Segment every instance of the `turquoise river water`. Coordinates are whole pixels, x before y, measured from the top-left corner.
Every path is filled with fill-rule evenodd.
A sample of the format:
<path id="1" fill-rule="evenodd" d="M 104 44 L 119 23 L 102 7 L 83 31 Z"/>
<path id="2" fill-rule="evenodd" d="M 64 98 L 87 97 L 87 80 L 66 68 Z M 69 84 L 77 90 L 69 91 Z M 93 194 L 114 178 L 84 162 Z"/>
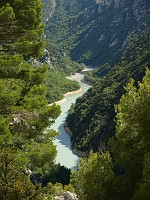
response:
<path id="1" fill-rule="evenodd" d="M 70 137 L 66 132 L 64 129 L 64 125 L 67 114 L 70 107 L 72 103 L 75 103 L 76 99 L 88 90 L 91 86 L 88 85 L 79 81 L 82 79 L 84 75 L 85 74 L 80 73 L 76 73 L 78 74 L 68 77 L 68 78 L 72 80 L 78 80 L 80 84 L 81 89 L 82 87 L 82 92 L 77 94 L 70 94 L 66 96 L 64 101 L 61 101 L 57 103 L 57 104 L 61 106 L 61 111 L 62 111 L 60 115 L 56 120 L 55 122 L 51 127 L 51 129 L 53 129 L 60 132 L 60 133 L 57 138 L 57 139 L 54 140 L 54 145 L 55 143 L 58 152 L 57 155 L 56 159 L 56 163 L 60 163 L 60 164 L 65 166 L 68 168 L 74 169 L 76 165 L 79 161 L 79 157 L 72 152 L 71 148 L 71 144 Z"/>

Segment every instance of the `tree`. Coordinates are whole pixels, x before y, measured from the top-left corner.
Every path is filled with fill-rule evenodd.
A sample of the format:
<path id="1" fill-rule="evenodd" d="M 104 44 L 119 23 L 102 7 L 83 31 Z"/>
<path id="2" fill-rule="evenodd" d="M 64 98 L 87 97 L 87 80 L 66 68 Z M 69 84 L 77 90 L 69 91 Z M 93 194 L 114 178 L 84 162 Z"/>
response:
<path id="1" fill-rule="evenodd" d="M 112 139 L 111 144 L 111 148 L 115 159 L 117 163 L 125 169 L 126 176 L 128 180 L 128 182 L 131 186 L 131 195 L 133 195 L 136 185 L 141 179 L 145 179 L 145 172 L 148 171 L 145 167 L 145 162 L 149 161 L 147 154 L 149 155 L 150 148 L 149 144 L 150 140 L 149 131 L 150 133 L 150 72 L 147 68 L 145 77 L 143 78 L 143 82 L 139 83 L 139 88 L 137 89 L 134 85 L 133 79 L 126 87 L 126 91 L 127 91 L 126 95 L 123 95 L 118 105 L 116 105 L 117 119 L 116 131 L 116 135 L 115 139 Z M 149 182 L 145 183 L 149 185 Z"/>
<path id="2" fill-rule="evenodd" d="M 29 58 L 30 56 L 35 57 L 40 57 L 43 53 L 44 47 L 45 45 L 43 37 L 44 29 L 43 30 L 42 17 L 41 19 L 42 13 L 42 5 L 40 0 L 5 0 L 7 1 L 2 1 L 0 4 L 0 41 L 2 45 L 0 50 L 3 52 L 7 52 L 9 54 L 16 54 L 16 52 L 22 54 L 25 58 Z"/>
<path id="3" fill-rule="evenodd" d="M 80 165 L 77 169 L 77 171 L 74 171 L 71 176 L 71 180 L 77 194 L 81 200 L 102 199 L 102 200 L 107 199 L 109 199 L 108 193 L 107 193 L 113 179 L 114 175 L 113 176 L 112 165 L 112 161 L 110 156 L 108 152 L 104 153 L 105 154 L 95 153 L 91 152 L 89 157 L 88 160 L 84 159 L 80 159 Z"/>
<path id="4" fill-rule="evenodd" d="M 137 186 L 134 194 L 132 198 L 132 200 L 140 200 L 142 199 L 147 200 L 149 199 L 150 189 L 150 167 L 149 169 L 150 161 L 150 153 L 147 153 L 144 158 L 144 165 L 143 174 L 142 174 L 143 176 L 141 180 L 137 183 Z"/>
<path id="5" fill-rule="evenodd" d="M 40 142 L 33 142 L 29 145 L 25 146 L 27 147 L 27 155 L 29 159 L 30 160 L 28 164 L 29 168 L 30 169 L 36 173 L 38 173 L 42 175 L 43 176 L 48 176 L 52 170 L 55 163 L 55 159 L 57 152 L 56 148 L 53 144 L 51 140 L 47 137 L 46 136 L 47 140 L 46 144 L 45 142 L 41 140 Z"/>
<path id="6" fill-rule="evenodd" d="M 74 185 L 76 192 L 81 200 L 85 200 L 92 199 L 96 200 L 99 199 L 106 200 L 104 199 L 113 200 L 120 199 L 124 200 L 149 199 L 150 177 L 150 172 L 149 168 L 150 160 L 150 144 L 149 146 L 150 138 L 149 134 L 150 130 L 150 70 L 147 69 L 145 77 L 143 78 L 143 82 L 139 82 L 138 87 L 134 87 L 134 83 L 133 79 L 125 88 L 127 93 L 121 97 L 120 102 L 115 108 L 117 113 L 116 124 L 116 135 L 110 142 L 111 155 L 107 152 L 102 154 L 96 153 L 91 152 L 88 159 L 81 159 L 80 164 L 76 172 L 73 172 L 72 177 L 72 184 Z M 116 168 L 119 170 L 120 166 L 124 169 L 124 173 L 116 173 Z M 111 157 L 113 158 L 113 163 L 111 158 Z"/>
<path id="7" fill-rule="evenodd" d="M 46 131 L 46 128 L 51 125 L 60 114 L 60 107 L 55 104 L 52 106 L 47 106 L 46 93 L 47 88 L 44 83 L 45 79 L 45 74 L 47 70 L 47 65 L 39 63 L 38 58 L 42 56 L 45 45 L 44 36 L 44 30 L 41 18 L 42 12 L 42 5 L 40 0 L 5 0 L 0 2 L 0 149 L 2 153 L 1 168 L 1 199 L 43 199 L 38 193 L 40 193 L 40 189 L 36 191 L 35 187 L 30 184 L 29 177 L 22 173 L 27 166 L 36 166 L 31 169 L 36 170 L 46 171 L 52 163 L 54 166 L 54 161 L 56 154 L 56 149 L 51 140 L 58 134 L 52 130 L 52 132 Z M 35 155 L 39 156 L 36 161 Z M 4 176 L 6 180 L 2 180 Z M 8 151 L 9 147 L 12 149 Z"/>
<path id="8" fill-rule="evenodd" d="M 34 187 L 30 181 L 28 176 L 24 174 L 23 173 L 23 169 L 20 165 L 20 161 L 14 156 L 14 154 L 10 148 L 6 148 L 8 149 L 3 149 L 0 154 L 0 199 L 3 200 L 17 200 L 15 199 L 22 200 L 38 200 L 42 199 L 42 196 L 39 189 Z"/>

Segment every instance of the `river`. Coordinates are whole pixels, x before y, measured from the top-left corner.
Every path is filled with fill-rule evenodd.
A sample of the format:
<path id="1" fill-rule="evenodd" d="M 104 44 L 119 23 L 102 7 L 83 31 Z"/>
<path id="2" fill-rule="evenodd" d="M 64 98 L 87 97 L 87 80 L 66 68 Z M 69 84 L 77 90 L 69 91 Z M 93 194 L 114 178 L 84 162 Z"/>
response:
<path id="1" fill-rule="evenodd" d="M 66 132 L 64 129 L 64 126 L 65 120 L 67 116 L 68 111 L 72 103 L 75 103 L 76 99 L 88 90 L 91 86 L 81 82 L 81 78 L 82 80 L 84 76 L 84 73 L 76 73 L 75 75 L 67 77 L 68 78 L 72 80 L 76 80 L 79 81 L 82 92 L 80 90 L 80 93 L 76 94 L 68 94 L 65 98 L 64 100 L 57 102 L 57 104 L 61 106 L 61 111 L 62 111 L 60 115 L 56 120 L 55 122 L 51 127 L 51 129 L 53 129 L 60 132 L 60 133 L 56 139 L 54 141 L 54 145 L 55 143 L 58 152 L 57 155 L 56 159 L 56 163 L 59 163 L 64 166 L 71 169 L 74 169 L 76 165 L 79 161 L 79 157 L 72 152 L 71 148 L 71 144 L 70 137 Z M 90 68 L 86 70 L 88 71 L 92 69 Z"/>

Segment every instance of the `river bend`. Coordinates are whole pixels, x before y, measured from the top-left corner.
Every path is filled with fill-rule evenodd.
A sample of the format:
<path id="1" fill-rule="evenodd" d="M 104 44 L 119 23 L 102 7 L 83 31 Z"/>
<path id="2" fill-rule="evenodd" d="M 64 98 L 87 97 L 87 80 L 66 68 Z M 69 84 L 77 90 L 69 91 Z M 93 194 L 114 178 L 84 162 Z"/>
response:
<path id="1" fill-rule="evenodd" d="M 82 73 L 77 73 L 74 75 L 66 78 L 72 79 L 70 80 L 75 80 L 79 81 L 80 85 L 82 92 L 81 92 L 77 94 L 70 94 L 66 96 L 64 101 L 59 101 L 57 104 L 61 106 L 61 111 L 62 111 L 60 115 L 56 120 L 55 122 L 51 127 L 51 129 L 53 129 L 60 132 L 60 133 L 56 139 L 54 141 L 54 145 L 55 143 L 58 152 L 57 155 L 56 159 L 56 163 L 59 163 L 64 166 L 71 169 L 74 169 L 76 165 L 79 161 L 79 157 L 72 152 L 71 148 L 71 144 L 70 137 L 66 132 L 64 129 L 64 126 L 65 120 L 67 116 L 68 111 L 72 103 L 75 103 L 76 99 L 88 90 L 91 86 L 88 85 L 84 83 L 80 82 L 81 80 L 82 78 L 83 80 L 84 74 Z"/>

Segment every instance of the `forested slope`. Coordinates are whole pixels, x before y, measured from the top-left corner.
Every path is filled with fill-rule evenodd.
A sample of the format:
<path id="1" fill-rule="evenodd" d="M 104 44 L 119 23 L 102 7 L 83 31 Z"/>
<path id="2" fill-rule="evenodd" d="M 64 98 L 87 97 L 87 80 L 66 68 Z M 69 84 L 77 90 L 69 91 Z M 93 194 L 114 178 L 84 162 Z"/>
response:
<path id="1" fill-rule="evenodd" d="M 85 0 L 81 1 L 75 0 L 70 1 L 70 0 L 65 1 L 57 0 L 55 6 L 53 13 L 46 23 L 45 32 L 47 40 L 50 41 L 51 50 L 56 49 L 62 53 L 62 55 L 70 56 L 73 60 L 90 65 L 100 67 L 86 75 L 85 80 L 95 85 L 82 97 L 78 99 L 75 105 L 70 109 L 70 113 L 66 119 L 73 134 L 72 139 L 73 147 L 76 147 L 81 150 L 85 150 L 93 147 L 96 149 L 111 136 L 115 134 L 115 115 L 114 106 L 119 100 L 124 91 L 124 87 L 131 77 L 135 78 L 136 81 L 141 80 L 144 75 L 145 68 L 149 63 L 149 40 L 148 31 L 141 33 L 150 26 L 149 14 L 150 8 L 150 2 L 146 0 L 137 1 L 139 0 L 109 0 L 90 0 L 92 1 Z"/>
<path id="2" fill-rule="evenodd" d="M 150 64 L 150 29 L 140 32 L 141 28 L 145 29 L 149 22 L 147 16 L 149 1 L 143 0 L 122 1 L 118 0 L 111 1 L 95 0 L 72 1 L 56 0 L 56 14 L 52 8 L 53 15 L 52 20 L 56 18 L 57 23 L 52 21 L 51 26 L 55 34 L 51 39 L 49 49 L 54 64 L 49 66 L 41 62 L 46 44 L 42 20 L 42 5 L 40 0 L 2 0 L 0 4 L 0 200 L 29 200 L 54 199 L 54 195 L 61 195 L 64 190 L 76 190 L 79 197 L 84 200 L 110 199 L 139 200 L 149 200 L 149 182 L 150 178 L 149 167 L 150 160 L 149 141 L 150 79 L 150 73 L 148 69 L 142 83 L 138 84 L 145 74 L 145 70 Z M 65 91 L 72 89 L 72 85 L 62 80 L 67 73 L 74 73 L 82 66 L 71 61 L 72 67 L 66 63 L 70 61 L 66 53 L 75 55 L 75 59 L 96 65 L 108 61 L 108 56 L 111 52 L 110 63 L 93 72 L 92 76 L 94 85 L 88 92 L 77 100 L 76 104 L 71 107 L 67 120 L 69 126 L 73 134 L 72 139 L 73 147 L 85 151 L 91 149 L 98 150 L 99 146 L 104 147 L 110 137 L 116 133 L 115 137 L 106 148 L 100 148 L 100 152 L 87 154 L 86 160 L 81 160 L 81 164 L 78 170 L 72 174 L 72 185 L 62 186 L 58 181 L 65 185 L 69 182 L 71 172 L 62 166 L 54 164 L 57 152 L 52 140 L 59 134 L 52 130 L 47 130 L 60 114 L 60 106 L 47 106 L 46 95 L 55 100 L 54 92 L 50 93 L 53 87 L 56 91 L 57 79 L 61 79 L 61 85 Z M 90 45 L 98 43 L 90 41 L 92 31 L 97 32 L 92 27 L 100 15 L 110 11 L 110 18 L 114 7 L 118 12 L 117 19 L 118 29 L 122 22 L 125 28 L 122 29 L 131 36 L 125 42 L 123 54 L 120 62 L 116 65 L 111 65 L 119 58 L 114 56 L 121 46 L 113 47 L 119 43 L 111 43 L 107 36 L 108 42 L 112 47 L 102 58 L 100 49 L 97 55 Z M 135 8 L 133 13 L 127 12 L 124 18 L 119 18 L 120 8 L 128 9 L 128 5 Z M 135 21 L 135 30 L 139 29 L 138 34 L 131 34 L 133 26 L 129 26 Z M 116 164 L 124 168 L 122 175 L 116 169 Z M 44 13 L 43 20 L 47 21 L 50 13 Z M 130 82 L 125 90 L 124 86 L 128 83 L 131 77 L 136 80 Z M 103 17 L 97 20 L 103 28 L 102 23 Z M 59 41 L 60 47 L 55 46 L 55 40 Z M 39 182 L 48 186 L 42 188 Z M 80 49 L 85 44 L 86 51 Z M 110 30 L 111 24 L 109 24 L 109 28 L 105 29 L 106 32 Z M 111 155 L 106 151 L 111 148 Z M 120 40 L 124 34 L 116 38 Z M 81 29 L 77 22 L 82 23 Z M 69 25 L 73 32 L 68 31 Z M 79 85 L 73 83 L 73 88 Z M 91 82 L 91 75 L 87 76 Z M 98 57 L 90 57 L 94 54 Z M 100 41 L 104 40 L 102 35 Z M 56 57 L 60 58 L 55 62 Z M 63 20 L 62 25 L 59 20 Z M 59 77 L 63 71 L 63 76 Z M 126 95 L 122 96 L 126 90 Z M 120 105 L 118 103 L 121 96 Z M 48 93 L 46 84 L 49 88 Z M 93 35 L 94 39 L 98 37 Z M 100 62 L 103 57 L 104 61 Z M 114 121 L 116 115 L 116 122 Z"/>
<path id="3" fill-rule="evenodd" d="M 60 166 L 55 164 L 55 158 L 57 153 L 56 148 L 53 144 L 52 140 L 56 137 L 58 133 L 52 130 L 46 130 L 47 127 L 54 123 L 55 119 L 60 115 L 60 107 L 53 104 L 53 106 L 47 106 L 46 93 L 45 77 L 48 69 L 46 65 L 38 61 L 43 55 L 45 46 L 44 33 L 44 27 L 42 21 L 42 5 L 40 0 L 5 0 L 0 2 L 0 200 L 23 200 L 27 199 L 32 200 L 39 200 L 47 198 L 51 199 L 53 185 L 49 184 L 49 191 L 45 188 L 42 189 L 40 185 L 37 186 L 38 182 L 49 175 L 53 174 L 56 170 L 58 175 L 59 170 L 65 171 L 65 174 L 69 174 L 68 170 Z M 37 174 L 40 179 L 35 179 Z M 55 177 L 53 179 L 54 183 L 56 182 Z"/>
<path id="4" fill-rule="evenodd" d="M 65 73 L 66 75 L 73 74 L 76 72 L 81 71 L 84 67 L 84 65 L 76 62 L 71 59 L 70 58 L 65 52 L 65 50 L 61 49 L 60 46 L 59 42 L 56 43 L 53 39 L 53 37 L 48 37 L 46 33 L 48 22 L 55 14 L 55 13 L 57 9 L 57 1 L 55 0 L 42 0 L 43 6 L 43 21 L 45 25 L 45 38 L 47 42 L 46 47 L 48 54 L 46 53 L 43 58 L 44 61 L 47 61 L 48 58 L 48 63 L 55 72 L 60 73 Z M 63 21 L 59 22 L 64 26 Z M 58 32 L 60 31 L 58 30 L 57 30 Z"/>
<path id="5" fill-rule="evenodd" d="M 76 90 L 80 88 L 79 84 L 75 81 L 68 80 L 65 76 L 67 75 L 74 74 L 79 71 L 81 71 L 84 67 L 84 65 L 71 60 L 59 47 L 59 44 L 54 44 L 52 39 L 47 39 L 46 35 L 44 35 L 45 41 L 46 41 L 46 45 L 44 50 L 44 54 L 40 60 L 43 63 L 47 63 L 48 67 L 48 69 L 47 73 L 45 77 L 45 81 L 47 88 L 47 93 L 46 97 L 49 103 L 51 103 L 59 100 L 63 98 L 64 93 Z M 45 28 L 49 18 L 54 14 L 56 3 L 54 0 L 42 0 L 43 7 L 42 18 Z"/>
<path id="6" fill-rule="evenodd" d="M 45 81 L 45 82 L 47 86 L 47 92 L 46 97 L 48 101 L 48 103 L 52 103 L 62 99 L 65 97 L 62 95 L 68 92 L 74 91 L 79 89 L 80 87 L 79 83 L 75 81 L 72 81 L 66 78 L 65 74 L 61 73 L 56 73 L 56 72 L 49 69 L 49 70 L 46 76 Z"/>
<path id="7" fill-rule="evenodd" d="M 73 147 L 85 151 L 92 148 L 96 151 L 99 146 L 103 146 L 103 143 L 108 141 L 108 138 L 115 134 L 115 115 L 114 105 L 119 102 L 120 97 L 124 94 L 124 87 L 129 81 L 131 77 L 135 79 L 136 82 L 142 79 L 145 73 L 145 68 L 150 66 L 150 31 L 148 30 L 142 34 L 137 37 L 134 37 L 132 41 L 127 45 L 125 53 L 118 65 L 111 67 L 112 69 L 104 76 L 100 76 L 95 84 L 88 92 L 81 97 L 77 99 L 76 104 L 71 106 L 70 112 L 67 118 L 67 122 L 73 134 L 72 139 Z"/>
<path id="8" fill-rule="evenodd" d="M 45 32 L 47 40 L 51 40 L 55 44 L 59 44 L 59 48 L 68 55 L 74 60 L 89 65 L 95 66 L 99 66 L 103 64 L 108 63 L 112 64 L 117 63 L 124 49 L 125 44 L 132 37 L 132 33 L 145 29 L 150 23 L 149 18 L 150 4 L 148 0 L 140 0 L 142 1 L 134 0 L 85 0 L 81 1 L 77 0 L 67 0 L 65 1 L 57 0 L 54 13 L 49 19 L 46 24 Z"/>
<path id="9" fill-rule="evenodd" d="M 65 1 L 57 0 L 56 1 L 50 0 L 43 0 L 44 7 L 43 10 L 44 11 L 43 20 L 45 24 L 45 34 L 47 42 L 47 45 L 49 64 L 52 70 L 58 73 L 73 74 L 77 71 L 83 69 L 84 65 L 78 63 L 81 63 L 94 66 L 101 66 L 101 73 L 100 71 L 94 76 L 97 77 L 99 73 L 105 75 L 121 58 L 127 45 L 135 33 L 136 34 L 150 25 L 149 14 L 149 1 L 143 0 L 139 1 L 135 0 L 122 0 L 124 1 L 116 0 L 102 0 L 98 1 L 94 0 L 83 0 L 82 2 L 77 0 L 69 0 Z M 96 82 L 91 73 L 90 77 L 86 76 L 86 81 Z M 57 91 L 58 97 L 63 96 L 61 91 L 58 87 Z M 53 101 L 49 97 L 49 102 Z M 74 84 L 74 89 L 77 87 Z M 59 96 L 58 92 L 61 93 Z"/>
<path id="10" fill-rule="evenodd" d="M 138 86 L 134 86 L 134 81 L 133 79 L 129 82 L 125 88 L 125 94 L 121 98 L 119 104 L 115 105 L 116 114 L 116 132 L 115 137 L 112 138 L 109 143 L 109 151 L 104 148 L 95 153 L 94 154 L 92 150 L 88 156 L 88 157 L 81 159 L 77 170 L 71 176 L 71 180 L 80 199 L 85 200 L 89 200 L 93 199 L 96 200 L 100 199 L 105 200 L 149 200 L 150 188 L 150 171 L 149 167 L 150 161 L 150 134 L 149 136 L 150 128 L 150 70 L 146 69 L 146 74 L 141 82 L 138 83 Z"/>

